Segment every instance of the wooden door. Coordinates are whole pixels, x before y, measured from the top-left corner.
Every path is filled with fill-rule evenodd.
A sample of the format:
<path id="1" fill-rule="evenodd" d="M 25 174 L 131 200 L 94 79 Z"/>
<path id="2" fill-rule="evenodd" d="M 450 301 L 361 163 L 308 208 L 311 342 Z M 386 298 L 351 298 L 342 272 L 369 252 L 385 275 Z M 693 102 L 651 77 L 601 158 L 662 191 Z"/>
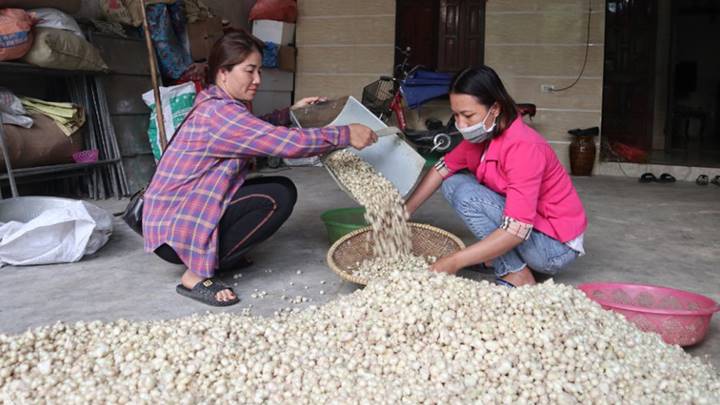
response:
<path id="1" fill-rule="evenodd" d="M 657 7 L 655 0 L 619 0 L 606 2 L 605 56 L 603 88 L 602 123 L 602 136 L 612 142 L 618 142 L 647 151 L 651 149 L 652 143 L 655 67 L 655 46 L 657 19 Z"/>
<path id="2" fill-rule="evenodd" d="M 484 32 L 485 10 L 485 0 L 440 0 L 438 31 L 438 55 L 437 70 L 442 71 L 458 71 L 468 66 L 479 65 L 483 63 L 484 55 Z"/>
<path id="3" fill-rule="evenodd" d="M 408 63 L 410 67 L 421 65 L 433 70 L 437 67 L 437 15 L 439 0 L 397 0 L 396 45 L 402 48 L 411 47 L 411 55 Z M 401 63 L 403 58 L 402 54 L 396 53 L 396 64 Z"/>

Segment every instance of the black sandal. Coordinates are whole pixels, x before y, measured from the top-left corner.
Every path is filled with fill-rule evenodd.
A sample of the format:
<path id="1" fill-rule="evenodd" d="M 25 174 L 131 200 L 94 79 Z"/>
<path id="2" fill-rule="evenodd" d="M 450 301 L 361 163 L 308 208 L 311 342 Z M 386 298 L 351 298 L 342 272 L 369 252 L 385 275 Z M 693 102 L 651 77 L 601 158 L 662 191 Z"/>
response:
<path id="1" fill-rule="evenodd" d="M 676 182 L 676 181 L 675 177 L 667 173 L 662 173 L 664 174 L 661 174 L 657 181 L 657 182 L 662 183 L 672 183 Z"/>
<path id="2" fill-rule="evenodd" d="M 702 174 L 700 175 L 699 175 L 695 182 L 696 182 L 697 185 L 705 186 L 709 184 L 709 179 L 707 175 Z"/>
<path id="3" fill-rule="evenodd" d="M 715 175 L 711 181 L 710 179 L 710 183 L 711 183 L 717 186 L 720 186 L 720 175 L 716 175 L 716 177 Z"/>
<path id="4" fill-rule="evenodd" d="M 515 288 L 517 287 L 513 284 L 499 277 L 495 279 L 495 284 L 499 286 L 502 286 L 510 288 Z"/>
<path id="5" fill-rule="evenodd" d="M 177 285 L 176 290 L 178 294 L 182 295 L 209 305 L 216 306 L 229 306 L 238 303 L 240 300 L 236 293 L 228 286 L 214 279 L 209 278 L 197 283 L 191 290 L 181 284 Z M 227 301 L 221 301 L 217 299 L 216 294 L 224 290 L 229 290 L 236 295 L 235 299 Z"/>
<path id="6" fill-rule="evenodd" d="M 643 173 L 639 179 L 640 184 L 641 183 L 649 183 L 658 181 L 658 180 L 654 174 L 650 173 Z"/>

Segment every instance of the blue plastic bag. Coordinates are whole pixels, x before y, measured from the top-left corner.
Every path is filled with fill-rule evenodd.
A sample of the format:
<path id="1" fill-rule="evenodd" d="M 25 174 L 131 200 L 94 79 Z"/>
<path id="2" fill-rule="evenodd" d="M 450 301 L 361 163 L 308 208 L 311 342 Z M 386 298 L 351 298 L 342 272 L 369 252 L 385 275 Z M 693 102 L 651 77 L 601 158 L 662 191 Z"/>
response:
<path id="1" fill-rule="evenodd" d="M 278 56 L 280 45 L 272 42 L 266 42 L 265 47 L 263 53 L 263 59 L 262 63 L 264 68 L 277 68 L 279 65 L 279 56 Z"/>

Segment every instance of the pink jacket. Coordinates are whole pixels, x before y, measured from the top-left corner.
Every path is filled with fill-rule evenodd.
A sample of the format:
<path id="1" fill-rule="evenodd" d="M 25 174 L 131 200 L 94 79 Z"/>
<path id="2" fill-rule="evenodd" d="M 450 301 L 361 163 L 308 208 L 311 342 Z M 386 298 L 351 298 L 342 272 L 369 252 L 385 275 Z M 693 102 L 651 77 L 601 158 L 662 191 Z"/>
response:
<path id="1" fill-rule="evenodd" d="M 501 135 L 488 142 L 476 144 L 464 141 L 443 158 L 449 173 L 446 177 L 466 168 L 477 177 L 477 181 L 506 198 L 504 215 L 523 223 L 531 225 L 537 230 L 563 243 L 570 241 L 583 234 L 587 226 L 587 220 L 583 206 L 569 176 L 546 140 L 538 133 L 523 122 L 521 118 L 517 118 Z"/>

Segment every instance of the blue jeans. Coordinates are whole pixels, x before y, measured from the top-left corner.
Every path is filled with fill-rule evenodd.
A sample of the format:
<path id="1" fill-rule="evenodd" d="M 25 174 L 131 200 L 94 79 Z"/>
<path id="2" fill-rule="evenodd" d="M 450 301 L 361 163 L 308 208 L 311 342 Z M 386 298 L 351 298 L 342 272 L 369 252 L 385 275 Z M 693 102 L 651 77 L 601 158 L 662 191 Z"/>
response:
<path id="1" fill-rule="evenodd" d="M 500 227 L 502 223 L 505 198 L 481 184 L 477 180 L 474 176 L 466 174 L 456 174 L 445 180 L 442 185 L 442 191 L 445 197 L 468 227 L 478 239 L 482 240 Z M 522 270 L 527 266 L 537 272 L 553 275 L 578 257 L 578 253 L 563 243 L 533 229 L 529 239 L 503 255 L 493 259 L 494 274 L 498 277 Z"/>

